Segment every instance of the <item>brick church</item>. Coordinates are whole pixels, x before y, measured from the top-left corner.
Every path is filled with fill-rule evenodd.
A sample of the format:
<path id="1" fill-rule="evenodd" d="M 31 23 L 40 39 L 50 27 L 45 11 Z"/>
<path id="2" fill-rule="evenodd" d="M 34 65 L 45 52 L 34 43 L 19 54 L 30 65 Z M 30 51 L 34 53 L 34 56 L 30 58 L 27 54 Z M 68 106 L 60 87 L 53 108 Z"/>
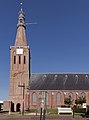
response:
<path id="1" fill-rule="evenodd" d="M 10 83 L 9 88 L 10 86 L 9 97 L 9 101 L 11 101 L 11 109 L 18 112 L 19 111 L 31 109 L 38 109 L 43 106 L 46 105 L 46 108 L 57 108 L 57 107 L 65 105 L 64 99 L 71 95 L 71 98 L 73 102 L 72 104 L 74 105 L 75 104 L 75 100 L 80 96 L 85 97 L 86 99 L 86 104 L 89 105 L 89 74 L 71 74 L 64 74 L 66 73 L 61 74 L 57 73 L 49 74 L 32 74 L 30 71 L 30 48 L 27 44 L 26 37 L 25 31 L 26 33 L 25 14 L 22 9 L 21 9 L 18 14 L 18 17 L 17 30 L 15 42 L 13 46 L 10 46 Z"/>

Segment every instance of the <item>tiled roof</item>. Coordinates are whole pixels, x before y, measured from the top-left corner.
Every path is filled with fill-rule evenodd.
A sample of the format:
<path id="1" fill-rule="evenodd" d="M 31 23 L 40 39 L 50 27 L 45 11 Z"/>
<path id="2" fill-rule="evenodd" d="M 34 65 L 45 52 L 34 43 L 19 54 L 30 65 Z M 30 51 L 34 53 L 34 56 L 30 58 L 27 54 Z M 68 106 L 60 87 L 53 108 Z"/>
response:
<path id="1" fill-rule="evenodd" d="M 30 89 L 33 90 L 89 90 L 89 74 L 32 74 L 30 80 Z"/>

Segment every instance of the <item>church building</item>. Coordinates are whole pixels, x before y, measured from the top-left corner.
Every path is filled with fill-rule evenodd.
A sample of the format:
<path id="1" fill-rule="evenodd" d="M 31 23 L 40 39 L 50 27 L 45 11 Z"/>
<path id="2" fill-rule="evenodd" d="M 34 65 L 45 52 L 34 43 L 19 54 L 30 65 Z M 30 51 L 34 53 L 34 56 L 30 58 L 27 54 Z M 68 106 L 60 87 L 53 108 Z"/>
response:
<path id="1" fill-rule="evenodd" d="M 49 74 L 51 73 L 45 74 L 32 74 L 30 71 L 30 48 L 27 44 L 26 36 L 25 31 L 26 33 L 25 14 L 22 9 L 21 9 L 18 14 L 18 17 L 17 30 L 15 42 L 13 46 L 10 46 L 10 83 L 9 88 L 10 86 L 9 97 L 9 102 L 10 100 L 12 104 L 11 104 L 13 111 L 20 111 L 32 109 L 40 109 L 40 107 L 42 107 L 46 106 L 46 108 L 56 108 L 60 106 L 64 106 L 65 104 L 65 99 L 69 97 L 71 97 L 72 103 L 72 105 L 75 105 L 75 100 L 80 96 L 84 98 L 85 96 L 86 100 L 86 104 L 89 105 L 89 74 L 82 74 L 78 73 L 74 74 L 69 74 L 61 73 L 63 74 L 55 73 Z"/>

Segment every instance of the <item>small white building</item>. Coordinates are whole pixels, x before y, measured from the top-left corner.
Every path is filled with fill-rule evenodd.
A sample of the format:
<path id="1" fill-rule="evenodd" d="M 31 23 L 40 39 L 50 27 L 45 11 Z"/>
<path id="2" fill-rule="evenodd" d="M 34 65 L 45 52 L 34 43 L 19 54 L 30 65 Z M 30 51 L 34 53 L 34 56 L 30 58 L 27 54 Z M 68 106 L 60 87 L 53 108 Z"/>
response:
<path id="1" fill-rule="evenodd" d="M 4 110 L 3 109 L 3 101 L 0 100 L 0 111 Z"/>
<path id="2" fill-rule="evenodd" d="M 3 101 L 0 100 L 0 104 L 3 104 Z"/>

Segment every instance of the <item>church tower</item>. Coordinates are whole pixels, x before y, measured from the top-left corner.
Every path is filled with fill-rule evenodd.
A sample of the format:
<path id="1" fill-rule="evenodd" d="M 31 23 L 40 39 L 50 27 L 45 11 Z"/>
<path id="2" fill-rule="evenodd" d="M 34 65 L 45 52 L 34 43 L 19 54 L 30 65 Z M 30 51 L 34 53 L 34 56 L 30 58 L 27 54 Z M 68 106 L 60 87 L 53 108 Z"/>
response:
<path id="1" fill-rule="evenodd" d="M 30 50 L 29 46 L 27 46 L 26 38 L 25 29 L 26 31 L 25 18 L 25 14 L 22 9 L 21 9 L 18 14 L 18 19 L 17 30 L 15 42 L 14 46 L 10 46 L 10 85 L 9 100 L 13 102 L 14 104 L 14 110 L 16 111 L 20 111 L 24 107 L 25 110 L 25 105 L 26 99 L 27 89 L 29 85 L 30 73 Z"/>

